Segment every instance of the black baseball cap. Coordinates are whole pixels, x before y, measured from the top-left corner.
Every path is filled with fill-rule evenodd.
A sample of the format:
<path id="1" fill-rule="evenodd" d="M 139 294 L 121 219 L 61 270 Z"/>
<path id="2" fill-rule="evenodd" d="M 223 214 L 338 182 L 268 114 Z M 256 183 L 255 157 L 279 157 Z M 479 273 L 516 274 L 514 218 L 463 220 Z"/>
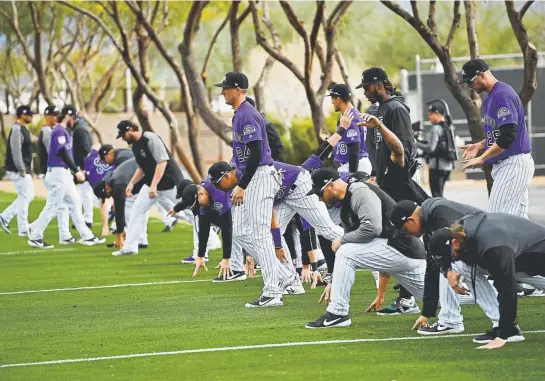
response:
<path id="1" fill-rule="evenodd" d="M 104 202 L 107 197 L 106 192 L 106 182 L 104 179 L 99 182 L 93 187 L 93 191 L 96 197 Z"/>
<path id="2" fill-rule="evenodd" d="M 429 112 L 438 113 L 442 115 L 442 116 L 446 116 L 446 110 L 444 106 L 441 103 L 437 102 L 433 102 L 428 105 L 428 110 Z"/>
<path id="3" fill-rule="evenodd" d="M 351 95 L 351 92 L 348 86 L 344 84 L 336 84 L 329 90 L 329 94 L 325 95 L 328 96 L 344 99 L 350 99 Z"/>
<path id="4" fill-rule="evenodd" d="M 44 116 L 47 116 L 51 115 L 55 116 L 59 114 L 60 112 L 59 108 L 57 106 L 53 105 L 50 105 L 46 107 L 44 111 Z"/>
<path id="5" fill-rule="evenodd" d="M 216 87 L 227 88 L 239 88 L 244 90 L 248 89 L 249 84 L 248 79 L 244 73 L 238 72 L 228 72 L 221 83 L 215 84 Z"/>
<path id="6" fill-rule="evenodd" d="M 33 114 L 32 110 L 31 109 L 28 105 L 21 105 L 17 107 L 16 112 L 16 116 L 19 118 L 24 115 L 28 115 L 32 116 Z"/>
<path id="7" fill-rule="evenodd" d="M 328 184 L 339 179 L 340 177 L 338 172 L 335 168 L 327 167 L 325 168 L 321 168 L 317 170 L 312 173 L 312 189 L 306 194 L 309 195 L 315 194 L 320 196 L 325 188 Z"/>
<path id="8" fill-rule="evenodd" d="M 131 128 L 135 129 L 139 127 L 135 124 L 129 120 L 122 120 L 122 121 L 118 123 L 117 127 L 118 133 L 116 137 L 116 140 L 120 138 Z"/>
<path id="9" fill-rule="evenodd" d="M 451 242 L 453 238 L 453 232 L 448 228 L 442 228 L 435 231 L 432 235 L 429 242 L 430 253 L 436 257 L 451 257 Z"/>
<path id="10" fill-rule="evenodd" d="M 382 82 L 388 80 L 388 77 L 386 73 L 382 68 L 373 67 L 366 70 L 362 73 L 362 77 L 361 82 L 356 88 L 357 89 L 364 87 L 372 83 Z"/>
<path id="11" fill-rule="evenodd" d="M 103 161 L 105 157 L 110 151 L 114 149 L 114 148 L 112 145 L 108 144 L 104 144 L 99 148 L 98 153 L 101 160 Z"/>
<path id="12" fill-rule="evenodd" d="M 182 198 L 184 189 L 188 186 L 194 183 L 191 180 L 187 179 L 183 179 L 177 186 L 177 191 L 176 198 L 178 199 Z"/>
<path id="13" fill-rule="evenodd" d="M 77 113 L 75 106 L 71 105 L 65 105 L 62 109 L 61 113 L 63 116 L 70 115 L 68 116 L 73 116 L 75 117 Z"/>
<path id="14" fill-rule="evenodd" d="M 210 177 L 211 182 L 216 185 L 217 184 L 234 168 L 230 164 L 224 161 L 220 161 L 213 164 L 209 169 L 208 173 Z"/>
<path id="15" fill-rule="evenodd" d="M 402 228 L 404 224 L 408 217 L 412 215 L 418 206 L 415 202 L 408 200 L 402 200 L 395 205 L 392 211 L 390 218 L 392 224 L 398 228 Z"/>
<path id="16" fill-rule="evenodd" d="M 462 78 L 461 82 L 468 84 L 471 84 L 479 73 L 485 72 L 489 70 L 489 66 L 484 60 L 480 59 L 472 59 L 464 64 L 462 67 Z"/>
<path id="17" fill-rule="evenodd" d="M 197 215 L 199 210 L 200 206 L 198 202 L 198 187 L 194 184 L 190 184 L 185 187 L 182 193 L 182 210 L 189 209 L 193 212 L 194 215 Z"/>

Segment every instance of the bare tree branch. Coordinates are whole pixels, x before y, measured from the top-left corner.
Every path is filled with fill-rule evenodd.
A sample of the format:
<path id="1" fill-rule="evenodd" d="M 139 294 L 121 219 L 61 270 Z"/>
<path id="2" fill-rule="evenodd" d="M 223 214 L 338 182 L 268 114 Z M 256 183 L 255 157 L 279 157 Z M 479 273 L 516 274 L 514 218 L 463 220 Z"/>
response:
<path id="1" fill-rule="evenodd" d="M 418 7 L 417 1 L 410 1 L 411 7 L 412 8 L 413 16 L 415 19 L 420 21 L 420 19 Z"/>
<path id="2" fill-rule="evenodd" d="M 465 0 L 464 3 L 466 18 L 466 24 L 467 34 L 471 58 L 479 58 L 479 49 L 477 37 L 476 27 L 476 23 L 475 4 L 473 0 Z"/>
<path id="3" fill-rule="evenodd" d="M 460 0 L 459 2 L 458 0 L 454 2 L 453 11 L 453 17 L 451 25 L 445 45 L 445 48 L 450 55 L 450 50 L 452 42 L 454 38 L 454 35 L 456 31 L 459 27 L 460 26 L 461 14 L 459 8 L 460 10 Z"/>
<path id="4" fill-rule="evenodd" d="M 242 72 L 242 61 L 240 49 L 239 26 L 237 17 L 238 9 L 240 1 L 236 0 L 231 3 L 231 7 L 229 13 L 230 17 L 231 51 L 233 64 L 233 68 L 235 72 Z"/>
<path id="5" fill-rule="evenodd" d="M 317 8 L 310 37 L 310 49 L 311 65 L 312 63 L 314 54 L 316 50 L 316 44 L 319 32 L 324 16 L 325 1 L 321 0 L 317 1 Z"/>
<path id="6" fill-rule="evenodd" d="M 429 10 L 427 24 L 428 27 L 435 36 L 437 35 L 436 13 L 436 1 L 432 0 L 429 5 Z"/>
<path id="7" fill-rule="evenodd" d="M 534 2 L 533 0 L 529 1 L 528 1 L 524 4 L 519 13 L 519 19 L 522 21 L 526 13 L 529 8 Z"/>
<path id="8" fill-rule="evenodd" d="M 210 43 L 206 57 L 201 72 L 201 76 L 205 79 L 207 75 L 206 71 L 211 55 L 213 48 L 214 47 L 219 35 L 223 29 L 226 25 L 230 18 L 230 13 L 228 12 L 227 16 L 216 31 Z M 247 9 L 250 10 L 249 6 Z"/>

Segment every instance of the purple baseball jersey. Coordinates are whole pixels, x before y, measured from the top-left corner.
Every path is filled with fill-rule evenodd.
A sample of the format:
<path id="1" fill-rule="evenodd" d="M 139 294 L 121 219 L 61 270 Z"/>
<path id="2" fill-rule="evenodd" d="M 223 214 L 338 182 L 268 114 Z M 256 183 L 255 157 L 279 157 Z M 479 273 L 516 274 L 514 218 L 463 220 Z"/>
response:
<path id="1" fill-rule="evenodd" d="M 337 144 L 334 150 L 334 154 L 333 158 L 335 163 L 344 164 L 349 161 L 348 144 L 355 143 L 360 143 L 359 159 L 368 156 L 366 149 L 365 138 L 366 131 L 365 127 L 358 126 L 357 123 L 362 121 L 360 113 L 356 108 L 351 108 L 354 117 L 349 127 L 341 139 Z M 337 127 L 340 128 L 340 120 Z"/>
<path id="2" fill-rule="evenodd" d="M 231 199 L 230 192 L 225 192 L 218 189 L 214 186 L 210 180 L 209 175 L 199 184 L 204 187 L 208 191 L 209 195 L 209 199 L 210 205 L 208 208 L 200 208 L 200 214 L 204 215 L 212 211 L 215 211 L 221 216 L 227 212 L 231 207 Z"/>
<path id="3" fill-rule="evenodd" d="M 105 177 L 107 173 L 113 171 L 115 167 L 107 164 L 101 161 L 97 150 L 92 149 L 84 161 L 85 165 L 87 180 L 92 187 L 93 187 Z"/>
<path id="4" fill-rule="evenodd" d="M 292 190 L 294 184 L 302 170 L 301 167 L 274 161 L 273 165 L 278 172 L 282 175 L 282 183 L 279 190 L 275 196 L 274 203 L 275 205 L 281 202 Z"/>
<path id="5" fill-rule="evenodd" d="M 232 161 L 236 166 L 236 168 L 242 171 L 245 169 L 249 153 L 246 144 L 253 141 L 260 141 L 262 150 L 260 165 L 270 165 L 274 163 L 272 159 L 266 132 L 266 126 L 263 117 L 255 108 L 245 101 L 240 106 L 235 113 L 233 120 L 233 157 Z"/>
<path id="6" fill-rule="evenodd" d="M 492 147 L 500 133 L 499 127 L 506 124 L 517 124 L 517 137 L 510 147 L 505 150 L 499 155 L 486 161 L 492 164 L 514 155 L 531 152 L 531 143 L 528 135 L 525 121 L 524 110 L 522 103 L 518 95 L 511 86 L 503 82 L 498 81 L 483 102 L 482 108 L 484 132 L 485 132 L 486 148 Z"/>
<path id="7" fill-rule="evenodd" d="M 50 138 L 50 149 L 48 157 L 48 167 L 56 167 L 69 168 L 58 154 L 61 148 L 65 148 L 69 156 L 73 158 L 72 145 L 72 139 L 70 134 L 64 126 L 57 124 L 52 130 Z"/>

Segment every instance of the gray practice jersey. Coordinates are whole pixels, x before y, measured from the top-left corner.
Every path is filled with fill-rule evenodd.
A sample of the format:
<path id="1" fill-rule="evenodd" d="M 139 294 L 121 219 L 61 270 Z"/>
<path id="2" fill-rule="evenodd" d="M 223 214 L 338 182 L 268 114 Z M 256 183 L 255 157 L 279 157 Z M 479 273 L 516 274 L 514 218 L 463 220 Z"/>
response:
<path id="1" fill-rule="evenodd" d="M 341 210 L 341 217 L 343 226 L 345 233 L 341 239 L 341 244 L 352 243 L 364 243 L 369 242 L 380 236 L 382 229 L 382 219 L 381 202 L 378 196 L 363 183 L 352 183 L 342 203 Z M 349 204 L 345 201 L 349 201 Z"/>

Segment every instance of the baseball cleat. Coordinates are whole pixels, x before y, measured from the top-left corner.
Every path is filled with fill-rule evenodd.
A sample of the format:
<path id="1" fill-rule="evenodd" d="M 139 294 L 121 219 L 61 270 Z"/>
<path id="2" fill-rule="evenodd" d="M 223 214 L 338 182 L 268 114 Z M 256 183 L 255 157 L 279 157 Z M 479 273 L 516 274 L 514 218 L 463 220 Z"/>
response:
<path id="1" fill-rule="evenodd" d="M 485 344 L 489 343 L 499 336 L 499 327 L 495 327 L 485 332 L 485 334 L 477 336 L 473 340 L 474 343 Z M 512 343 L 520 342 L 525 340 L 525 337 L 523 336 L 519 326 L 517 324 L 516 331 L 513 335 L 507 338 L 507 342 Z"/>
<path id="2" fill-rule="evenodd" d="M 390 316 L 406 314 L 420 314 L 421 311 L 414 298 L 412 297 L 408 299 L 397 297 L 392 304 L 385 308 L 377 312 L 377 315 L 382 316 Z"/>
<path id="3" fill-rule="evenodd" d="M 174 226 L 178 224 L 178 220 L 176 219 L 175 219 L 170 226 L 165 226 L 165 227 L 162 231 L 163 233 L 173 231 L 171 230 L 175 227 Z"/>
<path id="4" fill-rule="evenodd" d="M 281 297 L 273 297 L 261 296 L 253 302 L 245 304 L 245 307 L 250 308 L 263 308 L 268 307 L 283 306 L 283 301 Z"/>
<path id="5" fill-rule="evenodd" d="M 232 271 L 233 275 L 229 276 L 225 279 L 223 277 L 219 277 L 212 280 L 212 282 L 217 283 L 227 282 L 240 281 L 246 280 L 246 275 L 245 271 Z"/>
<path id="6" fill-rule="evenodd" d="M 59 243 L 61 245 L 65 245 L 76 244 L 77 242 L 75 238 L 73 237 L 70 238 L 65 240 L 60 240 Z"/>
<path id="7" fill-rule="evenodd" d="M 195 263 L 195 259 L 192 255 L 188 257 L 181 260 L 181 263 L 184 264 L 193 264 Z M 205 257 L 205 263 L 209 261 L 208 257 Z"/>
<path id="8" fill-rule="evenodd" d="M 105 242 L 105 238 L 103 238 L 101 239 L 95 236 L 93 238 L 86 240 L 82 240 L 79 242 L 83 245 L 88 246 L 93 246 L 101 244 Z"/>
<path id="9" fill-rule="evenodd" d="M 30 240 L 29 238 L 28 242 L 29 246 L 34 248 L 45 249 L 50 249 L 54 248 L 54 245 L 49 244 L 42 240 L 43 239 L 34 240 Z"/>
<path id="10" fill-rule="evenodd" d="M 351 320 L 348 315 L 343 316 L 337 315 L 327 312 L 327 313 L 316 320 L 305 324 L 305 328 L 311 329 L 324 328 L 334 328 L 349 327 L 351 324 Z"/>
<path id="11" fill-rule="evenodd" d="M 463 325 L 459 326 L 460 327 L 454 328 L 448 327 L 443 325 L 436 321 L 433 325 L 426 327 L 421 327 L 416 331 L 422 335 L 435 335 L 452 334 L 461 333 L 465 330 Z"/>
<path id="12" fill-rule="evenodd" d="M 0 218 L 0 226 L 6 233 L 11 234 L 13 234 L 12 233 L 7 222 L 1 216 Z"/>
<path id="13" fill-rule="evenodd" d="M 115 251 L 111 254 L 114 256 L 135 255 L 139 253 L 136 252 L 133 252 L 129 250 L 122 248 L 122 249 Z"/>

